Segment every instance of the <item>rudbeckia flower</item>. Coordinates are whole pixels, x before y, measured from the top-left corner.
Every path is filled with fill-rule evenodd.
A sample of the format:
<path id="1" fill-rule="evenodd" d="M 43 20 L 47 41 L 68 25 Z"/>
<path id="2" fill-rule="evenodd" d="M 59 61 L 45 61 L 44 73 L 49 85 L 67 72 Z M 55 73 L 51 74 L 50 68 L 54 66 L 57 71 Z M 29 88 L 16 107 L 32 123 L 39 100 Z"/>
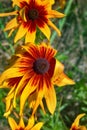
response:
<path id="1" fill-rule="evenodd" d="M 19 97 L 20 97 L 20 115 L 22 115 L 23 111 L 24 105 L 27 99 L 29 100 L 30 107 L 31 106 L 33 106 L 33 110 L 32 114 L 34 114 L 39 106 L 39 104 L 44 112 L 44 107 L 42 99 L 44 98 L 46 102 L 49 112 L 53 114 L 54 111 L 56 106 L 56 96 L 54 88 L 54 85 L 61 86 L 70 85 L 74 84 L 74 81 L 64 74 L 64 67 L 55 57 L 57 51 L 49 46 L 51 45 L 47 45 L 44 43 L 39 44 L 41 45 L 35 45 L 31 43 L 29 45 L 23 46 L 20 48 L 20 52 L 13 57 L 11 63 L 12 61 L 12 65 L 6 70 L 1 74 L 0 79 L 0 84 L 1 88 L 9 88 L 10 90 L 5 100 L 6 104 L 6 111 L 5 116 L 9 115 L 13 107 L 16 107 L 16 98 Z"/>
<path id="2" fill-rule="evenodd" d="M 29 118 L 27 126 L 25 126 L 22 116 L 20 119 L 20 121 L 18 125 L 15 120 L 11 117 L 8 117 L 8 121 L 11 128 L 11 130 L 40 130 L 43 124 L 44 123 L 40 122 L 34 125 L 34 117 Z"/>
<path id="3" fill-rule="evenodd" d="M 79 114 L 74 121 L 70 129 L 71 130 L 87 130 L 85 126 L 81 125 L 79 125 L 80 119 L 84 116 L 86 115 L 84 114 Z"/>
<path id="4" fill-rule="evenodd" d="M 52 28 L 56 30 L 59 36 L 61 35 L 60 30 L 51 22 L 50 18 L 61 18 L 65 16 L 65 15 L 57 11 L 51 9 L 51 8 L 53 1 L 43 0 L 13 0 L 13 6 L 17 5 L 19 8 L 19 10 L 7 13 L 0 13 L 0 17 L 8 16 L 13 15 L 15 15 L 15 17 L 7 23 L 7 24 L 4 30 L 6 30 L 4 31 L 10 30 L 9 35 L 10 36 L 15 29 L 18 29 L 16 35 L 14 39 L 14 42 L 16 42 L 20 39 L 25 36 L 25 43 L 29 42 L 33 42 L 35 41 L 37 26 L 41 32 L 46 36 L 49 41 L 51 33 L 49 26 L 48 28 L 48 25 L 52 27 Z"/>

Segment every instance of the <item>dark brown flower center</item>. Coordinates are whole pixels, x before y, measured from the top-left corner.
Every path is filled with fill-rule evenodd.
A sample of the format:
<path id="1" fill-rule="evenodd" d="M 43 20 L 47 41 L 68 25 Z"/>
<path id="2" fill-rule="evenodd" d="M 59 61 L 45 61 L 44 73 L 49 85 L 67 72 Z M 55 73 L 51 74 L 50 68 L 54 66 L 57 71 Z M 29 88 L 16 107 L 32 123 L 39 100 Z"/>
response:
<path id="1" fill-rule="evenodd" d="M 46 73 L 49 69 L 50 64 L 49 63 L 45 58 L 40 58 L 38 59 L 34 62 L 33 67 L 34 71 L 38 74 L 42 74 Z"/>
<path id="2" fill-rule="evenodd" d="M 30 11 L 29 9 L 28 16 L 30 20 L 34 20 L 38 18 L 39 14 L 38 10 L 34 9 L 31 9 Z"/>

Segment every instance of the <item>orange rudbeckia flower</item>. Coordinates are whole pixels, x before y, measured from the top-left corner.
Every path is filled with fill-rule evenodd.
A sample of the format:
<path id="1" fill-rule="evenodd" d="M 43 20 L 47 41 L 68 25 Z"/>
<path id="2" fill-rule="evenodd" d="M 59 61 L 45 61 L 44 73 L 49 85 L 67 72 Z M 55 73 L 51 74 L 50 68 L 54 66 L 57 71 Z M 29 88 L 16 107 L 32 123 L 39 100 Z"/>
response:
<path id="1" fill-rule="evenodd" d="M 74 121 L 70 129 L 71 130 L 87 130 L 87 128 L 85 126 L 81 125 L 79 125 L 79 122 L 82 117 L 86 115 L 84 114 L 79 114 Z"/>
<path id="2" fill-rule="evenodd" d="M 43 124 L 44 123 L 40 122 L 34 125 L 34 117 L 31 117 L 29 118 L 27 126 L 25 126 L 22 116 L 20 119 L 20 121 L 18 125 L 15 120 L 11 117 L 8 117 L 8 121 L 11 128 L 11 130 L 40 130 Z"/>
<path id="3" fill-rule="evenodd" d="M 9 36 L 11 35 L 14 30 L 18 28 L 18 30 L 14 39 L 14 42 L 16 42 L 20 39 L 25 36 L 25 43 L 30 42 L 34 42 L 36 37 L 36 34 L 37 26 L 41 31 L 48 39 L 49 41 L 51 33 L 49 26 L 48 28 L 48 24 L 50 26 L 57 31 L 58 35 L 60 36 L 61 34 L 58 28 L 51 22 L 50 18 L 61 18 L 65 16 L 65 15 L 57 11 L 51 9 L 52 4 L 51 2 L 53 1 L 41 0 L 13 0 L 13 6 L 16 5 L 19 7 L 19 10 L 7 13 L 0 13 L 0 17 L 8 16 L 11 15 L 15 15 L 15 18 L 14 18 L 8 22 L 5 28 L 5 31 L 10 30 Z"/>
<path id="4" fill-rule="evenodd" d="M 22 47 L 16 56 L 12 58 L 12 64 L 8 69 L 4 71 L 0 77 L 0 87 L 3 88 L 9 88 L 11 89 L 7 96 L 5 100 L 6 102 L 6 111 L 5 115 L 8 116 L 11 111 L 13 107 L 16 107 L 16 99 L 19 95 L 20 97 L 20 115 L 22 115 L 23 111 L 24 105 L 27 99 L 29 100 L 30 107 L 31 106 L 33 106 L 33 110 L 32 114 L 34 114 L 38 107 L 40 105 L 44 112 L 44 107 L 42 99 L 45 98 L 47 106 L 49 111 L 53 114 L 54 111 L 56 106 L 56 96 L 54 88 L 54 85 L 61 86 L 72 84 L 74 84 L 74 81 L 64 74 L 64 67 L 59 61 L 55 59 L 56 51 L 55 49 L 51 48 L 51 46 L 47 45 L 44 43 L 43 43 L 40 45 L 35 45 L 30 43 L 28 46 L 22 46 Z"/>

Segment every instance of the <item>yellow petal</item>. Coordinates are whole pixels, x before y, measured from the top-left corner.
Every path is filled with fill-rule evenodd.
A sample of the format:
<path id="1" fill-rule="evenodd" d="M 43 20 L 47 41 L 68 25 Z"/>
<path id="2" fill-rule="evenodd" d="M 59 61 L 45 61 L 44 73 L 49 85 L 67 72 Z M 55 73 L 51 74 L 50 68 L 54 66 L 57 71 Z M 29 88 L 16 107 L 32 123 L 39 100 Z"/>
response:
<path id="1" fill-rule="evenodd" d="M 55 84 L 58 86 L 73 85 L 76 83 L 71 79 L 66 75 L 67 74 L 62 73 L 56 77 L 54 81 L 54 85 Z"/>
<path id="2" fill-rule="evenodd" d="M 41 100 L 40 104 L 41 108 L 44 113 L 45 114 L 46 114 L 43 103 Z"/>
<path id="3" fill-rule="evenodd" d="M 20 73 L 19 68 L 10 68 L 6 70 L 5 70 L 0 77 L 0 85 L 4 84 L 3 83 L 4 80 L 11 78 L 23 76 L 22 75 L 26 72 L 22 71 Z M 4 86 L 2 86 L 2 87 L 3 87 Z"/>
<path id="4" fill-rule="evenodd" d="M 20 119 L 19 125 L 21 128 L 25 128 L 24 122 L 22 116 Z"/>
<path id="5" fill-rule="evenodd" d="M 71 125 L 73 126 L 73 125 L 77 127 L 79 126 L 79 122 L 82 117 L 85 116 L 85 113 L 81 114 L 79 114 L 74 121 L 75 122 Z"/>
<path id="6" fill-rule="evenodd" d="M 53 84 L 57 85 L 58 86 L 71 85 L 75 84 L 76 83 L 65 74 L 63 73 L 64 69 L 63 63 L 62 65 L 57 59 L 56 62 L 54 73 L 51 80 Z"/>
<path id="7" fill-rule="evenodd" d="M 6 112 L 4 114 L 5 117 L 9 117 L 8 116 L 11 112 L 13 108 L 12 100 L 14 96 L 14 94 L 15 90 L 14 92 L 15 86 L 12 87 L 12 88 L 5 99 L 6 107 Z"/>
<path id="8" fill-rule="evenodd" d="M 56 63 L 53 76 L 52 79 L 53 80 L 64 71 L 64 65 L 60 62 L 57 60 L 56 59 Z"/>
<path id="9" fill-rule="evenodd" d="M 61 35 L 61 33 L 59 29 L 49 20 L 48 23 L 49 27 L 50 25 L 55 31 L 56 29 L 56 31 L 60 37 Z"/>
<path id="10" fill-rule="evenodd" d="M 17 18 L 14 18 L 7 23 L 5 28 L 4 31 L 6 31 L 16 27 L 19 25 L 17 21 Z"/>
<path id="11" fill-rule="evenodd" d="M 26 28 L 21 24 L 18 30 L 14 39 L 14 41 L 15 43 L 25 35 L 27 31 L 27 28 Z"/>
<path id="12" fill-rule="evenodd" d="M 30 94 L 37 88 L 34 86 L 29 85 L 32 83 L 28 82 L 28 83 L 25 87 L 25 88 L 22 93 L 20 99 L 20 117 L 23 113 L 23 111 L 25 102 Z"/>
<path id="13" fill-rule="evenodd" d="M 16 130 L 18 127 L 18 126 L 13 118 L 9 117 L 8 116 L 8 121 L 10 126 L 12 130 Z"/>
<path id="14" fill-rule="evenodd" d="M 38 25 L 38 27 L 43 33 L 47 38 L 49 41 L 51 33 L 50 29 L 46 23 L 45 22 L 43 27 L 39 27 Z"/>
<path id="15" fill-rule="evenodd" d="M 30 0 L 12 0 L 13 4 L 11 5 L 14 7 L 16 5 L 20 7 L 20 3 L 25 1 L 26 2 L 28 3 Z"/>
<path id="16" fill-rule="evenodd" d="M 15 105 L 16 97 L 21 91 L 22 89 L 23 91 L 23 89 L 26 84 L 26 79 L 30 78 L 29 77 L 29 73 L 26 73 L 22 78 L 17 87 L 15 91 L 13 103 L 13 105 L 16 109 L 16 103 Z"/>
<path id="17" fill-rule="evenodd" d="M 14 15 L 18 15 L 18 11 L 12 11 L 14 12 L 4 13 L 0 13 L 0 17 L 4 17 Z"/>
<path id="18" fill-rule="evenodd" d="M 48 15 L 47 17 L 50 18 L 61 18 L 65 16 L 66 15 L 55 10 L 49 10 Z"/>
<path id="19" fill-rule="evenodd" d="M 33 108 L 34 107 L 37 96 L 36 90 L 35 92 L 34 92 L 29 96 L 28 100 L 29 104 L 29 108 Z"/>
<path id="20" fill-rule="evenodd" d="M 33 128 L 30 129 L 33 130 L 40 130 L 43 125 L 43 122 L 41 122 L 37 123 Z"/>
<path id="21" fill-rule="evenodd" d="M 15 29 L 11 29 L 8 35 L 8 37 L 10 37 Z"/>
<path id="22" fill-rule="evenodd" d="M 47 88 L 47 89 L 45 93 L 45 98 L 48 109 L 52 115 L 54 113 L 56 106 L 56 94 L 54 88 L 54 86 Z"/>
<path id="23" fill-rule="evenodd" d="M 25 43 L 31 42 L 34 43 L 36 35 L 36 31 L 31 31 L 33 32 L 28 31 L 25 38 Z"/>
<path id="24" fill-rule="evenodd" d="M 26 130 L 28 129 L 29 130 L 33 127 L 34 123 L 34 116 L 31 116 L 28 121 L 28 126 L 27 124 Z"/>
<path id="25" fill-rule="evenodd" d="M 32 115 L 34 115 L 38 107 L 41 103 L 42 99 L 44 96 L 44 89 L 40 89 L 37 93 L 37 98 L 35 99 L 35 103 L 34 103 Z"/>

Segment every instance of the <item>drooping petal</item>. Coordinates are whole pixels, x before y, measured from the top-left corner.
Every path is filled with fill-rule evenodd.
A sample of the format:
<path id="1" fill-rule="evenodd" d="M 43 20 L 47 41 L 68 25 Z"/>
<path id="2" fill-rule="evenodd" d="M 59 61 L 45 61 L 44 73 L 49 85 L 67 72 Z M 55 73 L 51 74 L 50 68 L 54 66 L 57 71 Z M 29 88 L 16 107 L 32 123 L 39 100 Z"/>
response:
<path id="1" fill-rule="evenodd" d="M 20 71 L 19 68 L 10 68 L 6 70 L 5 70 L 0 77 L 0 85 L 3 84 L 3 81 L 10 78 L 24 76 L 22 75 L 26 72 L 22 71 Z M 2 87 L 3 87 L 3 86 L 2 85 Z"/>
<path id="2" fill-rule="evenodd" d="M 14 41 L 15 43 L 25 35 L 27 31 L 27 28 L 24 28 L 23 24 L 21 24 L 16 34 Z"/>
<path id="3" fill-rule="evenodd" d="M 8 116 L 8 121 L 10 126 L 12 130 L 16 130 L 18 127 L 18 126 L 13 118 L 9 117 Z"/>
<path id="4" fill-rule="evenodd" d="M 54 84 L 58 86 L 72 85 L 76 83 L 65 74 L 64 73 L 63 71 L 64 69 L 63 63 L 62 65 L 60 62 L 56 60 L 56 63 L 54 73 L 52 79 L 51 79 L 53 83 Z"/>
<path id="5" fill-rule="evenodd" d="M 45 22 L 43 27 L 39 27 L 38 25 L 38 27 L 43 33 L 47 38 L 49 41 L 51 33 L 51 32 L 47 24 L 46 25 Z"/>
<path id="6" fill-rule="evenodd" d="M 55 31 L 56 29 L 56 31 L 60 37 L 61 35 L 61 33 L 59 29 L 49 20 L 48 21 L 48 25 L 51 26 Z"/>
<path id="7" fill-rule="evenodd" d="M 31 32 L 29 30 L 26 34 L 25 40 L 25 43 L 31 42 L 34 43 L 36 36 L 36 30 Z"/>
<path id="8" fill-rule="evenodd" d="M 14 12 L 4 13 L 0 13 L 0 17 L 12 16 L 10 15 L 14 16 L 12 15 L 18 15 L 18 11 L 12 11 Z"/>
<path id="9" fill-rule="evenodd" d="M 36 86 L 31 86 L 30 83 L 31 85 L 30 81 L 29 81 L 26 86 L 21 95 L 20 100 L 20 115 L 24 114 L 23 113 L 24 106 L 25 102 L 30 94 L 36 89 Z"/>
<path id="10" fill-rule="evenodd" d="M 61 86 L 70 85 L 74 85 L 76 83 L 71 79 L 66 75 L 67 74 L 62 73 L 56 77 L 54 81 L 54 84 L 61 87 Z"/>
<path id="11" fill-rule="evenodd" d="M 7 23 L 5 28 L 4 31 L 6 31 L 16 27 L 19 25 L 17 21 L 17 18 L 14 18 Z"/>
<path id="12" fill-rule="evenodd" d="M 48 109 L 52 115 L 54 113 L 56 106 L 56 94 L 53 86 L 52 86 L 48 88 L 47 87 L 45 94 L 45 98 Z"/>
<path id="13" fill-rule="evenodd" d="M 32 115 L 34 115 L 38 107 L 41 103 L 42 101 L 43 96 L 44 98 L 45 89 L 45 85 L 44 87 L 42 86 L 44 88 L 39 89 L 39 92 L 38 90 L 37 95 L 34 106 L 33 105 L 33 110 Z"/>
<path id="14" fill-rule="evenodd" d="M 50 18 L 61 18 L 65 16 L 66 15 L 55 10 L 49 10 L 48 15 L 47 17 Z"/>
<path id="15" fill-rule="evenodd" d="M 19 93 L 20 95 L 20 93 L 26 85 L 26 81 L 29 77 L 29 72 L 26 72 L 25 74 L 20 81 L 15 91 L 13 103 L 13 106 L 16 107 L 15 100 L 16 102 L 16 97 Z"/>
<path id="16" fill-rule="evenodd" d="M 53 81 L 53 77 L 54 79 L 64 71 L 64 65 L 60 62 L 57 60 L 56 61 L 54 73 L 52 79 Z"/>

